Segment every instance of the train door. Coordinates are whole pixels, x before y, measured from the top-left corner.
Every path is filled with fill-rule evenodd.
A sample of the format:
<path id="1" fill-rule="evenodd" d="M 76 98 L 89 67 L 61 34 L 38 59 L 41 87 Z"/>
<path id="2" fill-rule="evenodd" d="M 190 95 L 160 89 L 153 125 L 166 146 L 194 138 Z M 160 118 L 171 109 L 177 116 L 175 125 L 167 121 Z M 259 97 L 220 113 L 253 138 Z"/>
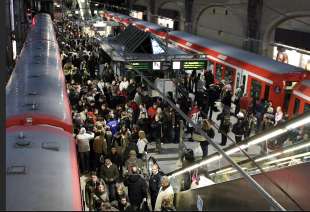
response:
<path id="1" fill-rule="evenodd" d="M 256 100 L 260 99 L 260 97 L 262 89 L 262 83 L 259 81 L 255 79 L 252 79 L 251 84 L 250 92 L 250 96 L 256 99 Z"/>
<path id="2" fill-rule="evenodd" d="M 224 65 L 220 63 L 215 63 L 215 70 L 214 77 L 216 82 L 219 82 L 223 79 L 223 75 Z"/>
<path id="3" fill-rule="evenodd" d="M 237 70 L 229 66 L 225 66 L 224 73 L 224 78 L 225 82 L 231 84 L 233 93 L 234 93 L 235 89 L 234 86 L 236 71 Z"/>
<path id="4" fill-rule="evenodd" d="M 236 73 L 235 74 L 236 78 L 235 76 L 235 89 L 237 89 L 239 87 L 243 85 L 243 89 L 242 93 L 243 95 L 246 90 L 247 86 L 247 80 L 248 76 L 246 71 L 239 68 L 235 70 Z"/>

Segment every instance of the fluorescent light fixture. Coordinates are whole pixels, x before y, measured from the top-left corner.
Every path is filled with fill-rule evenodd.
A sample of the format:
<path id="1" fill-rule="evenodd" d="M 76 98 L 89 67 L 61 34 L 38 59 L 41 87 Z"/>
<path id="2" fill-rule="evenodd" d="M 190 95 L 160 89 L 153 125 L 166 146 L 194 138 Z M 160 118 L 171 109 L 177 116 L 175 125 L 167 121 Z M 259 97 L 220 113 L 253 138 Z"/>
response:
<path id="1" fill-rule="evenodd" d="M 99 6 L 98 2 L 97 4 L 96 2 L 95 6 Z"/>
<path id="2" fill-rule="evenodd" d="M 223 169 L 216 172 L 214 173 L 219 174 L 232 170 L 234 168 L 230 167 L 229 168 Z"/>
<path id="3" fill-rule="evenodd" d="M 257 159 L 256 158 L 255 162 L 259 162 L 264 160 L 269 159 L 273 157 L 275 157 L 282 154 L 283 153 L 278 152 L 278 153 L 271 154 Z"/>
<path id="4" fill-rule="evenodd" d="M 310 155 L 310 152 L 305 152 L 307 153 L 304 153 L 288 157 L 283 158 L 276 160 L 267 162 L 264 164 L 270 164 L 280 162 L 287 160 L 289 160 L 297 158 L 306 156 Z"/>
<path id="5" fill-rule="evenodd" d="M 234 147 L 234 148 L 227 151 L 226 152 L 227 155 L 230 155 L 235 153 L 248 147 L 248 145 L 246 144 L 242 144 L 244 145 Z"/>
<path id="6" fill-rule="evenodd" d="M 248 146 L 251 146 L 262 142 L 268 140 L 281 134 L 287 131 L 283 129 L 279 129 L 275 131 L 267 134 L 263 136 L 253 140 L 254 141 L 250 141 L 248 144 Z"/>
<path id="7" fill-rule="evenodd" d="M 283 153 L 287 153 L 301 149 L 305 148 L 309 146 L 310 146 L 310 142 L 306 143 L 302 145 L 297 146 L 283 151 Z"/>
<path id="8" fill-rule="evenodd" d="M 307 117 L 306 117 L 298 121 L 295 121 L 297 122 L 291 124 L 286 127 L 287 130 L 295 129 L 295 128 L 308 124 L 310 121 L 310 116 L 309 116 Z"/>

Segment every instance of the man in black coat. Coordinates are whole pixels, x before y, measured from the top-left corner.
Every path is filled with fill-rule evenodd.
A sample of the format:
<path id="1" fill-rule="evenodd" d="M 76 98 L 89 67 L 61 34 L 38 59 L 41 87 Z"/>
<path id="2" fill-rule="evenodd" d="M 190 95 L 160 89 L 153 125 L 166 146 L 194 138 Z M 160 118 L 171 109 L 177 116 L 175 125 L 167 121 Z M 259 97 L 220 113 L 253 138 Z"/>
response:
<path id="1" fill-rule="evenodd" d="M 208 89 L 210 85 L 214 83 L 214 77 L 211 71 L 212 70 L 208 70 L 204 73 L 205 79 L 205 85 L 206 89 Z"/>
<path id="2" fill-rule="evenodd" d="M 160 187 L 161 187 L 161 180 L 163 175 L 164 175 L 159 169 L 158 165 L 155 162 L 152 167 L 152 175 L 150 176 L 149 183 L 149 188 L 150 192 L 151 200 L 152 209 L 154 210 L 156 201 Z"/>
<path id="3" fill-rule="evenodd" d="M 124 185 L 128 187 L 128 195 L 130 203 L 133 207 L 135 212 L 136 211 L 137 211 L 143 201 L 146 201 L 147 195 L 147 185 L 145 179 L 143 179 L 141 175 L 138 174 L 138 171 L 137 166 L 133 165 L 132 168 L 132 174 L 129 175 L 124 181 Z"/>

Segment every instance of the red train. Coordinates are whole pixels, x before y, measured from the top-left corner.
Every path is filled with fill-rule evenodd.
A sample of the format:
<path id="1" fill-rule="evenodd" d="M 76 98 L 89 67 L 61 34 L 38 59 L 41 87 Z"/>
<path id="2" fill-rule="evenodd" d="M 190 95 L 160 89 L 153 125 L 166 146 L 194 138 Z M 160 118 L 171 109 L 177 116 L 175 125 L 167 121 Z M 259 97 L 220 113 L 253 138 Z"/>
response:
<path id="1" fill-rule="evenodd" d="M 216 81 L 224 80 L 231 83 L 233 90 L 242 85 L 244 86 L 244 92 L 258 99 L 266 99 L 271 101 L 274 107 L 281 106 L 289 115 L 293 114 L 294 108 L 293 102 L 296 98 L 296 92 L 301 93 L 305 96 L 310 96 L 310 89 L 304 89 L 300 90 L 301 87 L 305 87 L 305 80 L 310 79 L 310 74 L 303 69 L 290 65 L 278 62 L 269 58 L 227 45 L 220 42 L 214 41 L 184 32 L 178 31 L 170 31 L 166 28 L 156 24 L 138 20 L 131 17 L 122 15 L 115 13 L 105 12 L 103 14 L 105 18 L 114 20 L 126 26 L 130 23 L 140 29 L 145 31 L 149 31 L 159 38 L 168 40 L 168 42 L 172 43 L 190 52 L 203 54 L 207 54 L 207 68 L 212 70 Z M 307 109 L 307 105 L 310 100 L 302 99 L 297 111 L 300 113 Z"/>
<path id="2" fill-rule="evenodd" d="M 7 168 L 6 183 L 6 204 L 7 210 L 78 210 L 82 210 L 80 186 L 76 153 L 76 147 L 72 132 L 72 123 L 70 103 L 68 99 L 58 46 L 51 18 L 49 14 L 38 14 L 34 18 L 25 43 L 17 61 L 14 71 L 6 87 L 6 164 Z"/>

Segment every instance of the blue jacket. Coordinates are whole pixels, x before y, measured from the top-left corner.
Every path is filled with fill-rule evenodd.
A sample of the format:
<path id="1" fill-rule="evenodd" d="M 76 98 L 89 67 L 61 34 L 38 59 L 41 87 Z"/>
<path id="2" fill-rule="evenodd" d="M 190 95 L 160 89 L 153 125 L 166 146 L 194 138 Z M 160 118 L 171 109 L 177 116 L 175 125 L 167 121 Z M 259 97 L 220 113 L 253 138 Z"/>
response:
<path id="1" fill-rule="evenodd" d="M 115 119 L 113 120 L 111 120 L 107 122 L 107 124 L 110 128 L 112 135 L 113 135 L 118 131 L 119 125 L 119 121 Z"/>

